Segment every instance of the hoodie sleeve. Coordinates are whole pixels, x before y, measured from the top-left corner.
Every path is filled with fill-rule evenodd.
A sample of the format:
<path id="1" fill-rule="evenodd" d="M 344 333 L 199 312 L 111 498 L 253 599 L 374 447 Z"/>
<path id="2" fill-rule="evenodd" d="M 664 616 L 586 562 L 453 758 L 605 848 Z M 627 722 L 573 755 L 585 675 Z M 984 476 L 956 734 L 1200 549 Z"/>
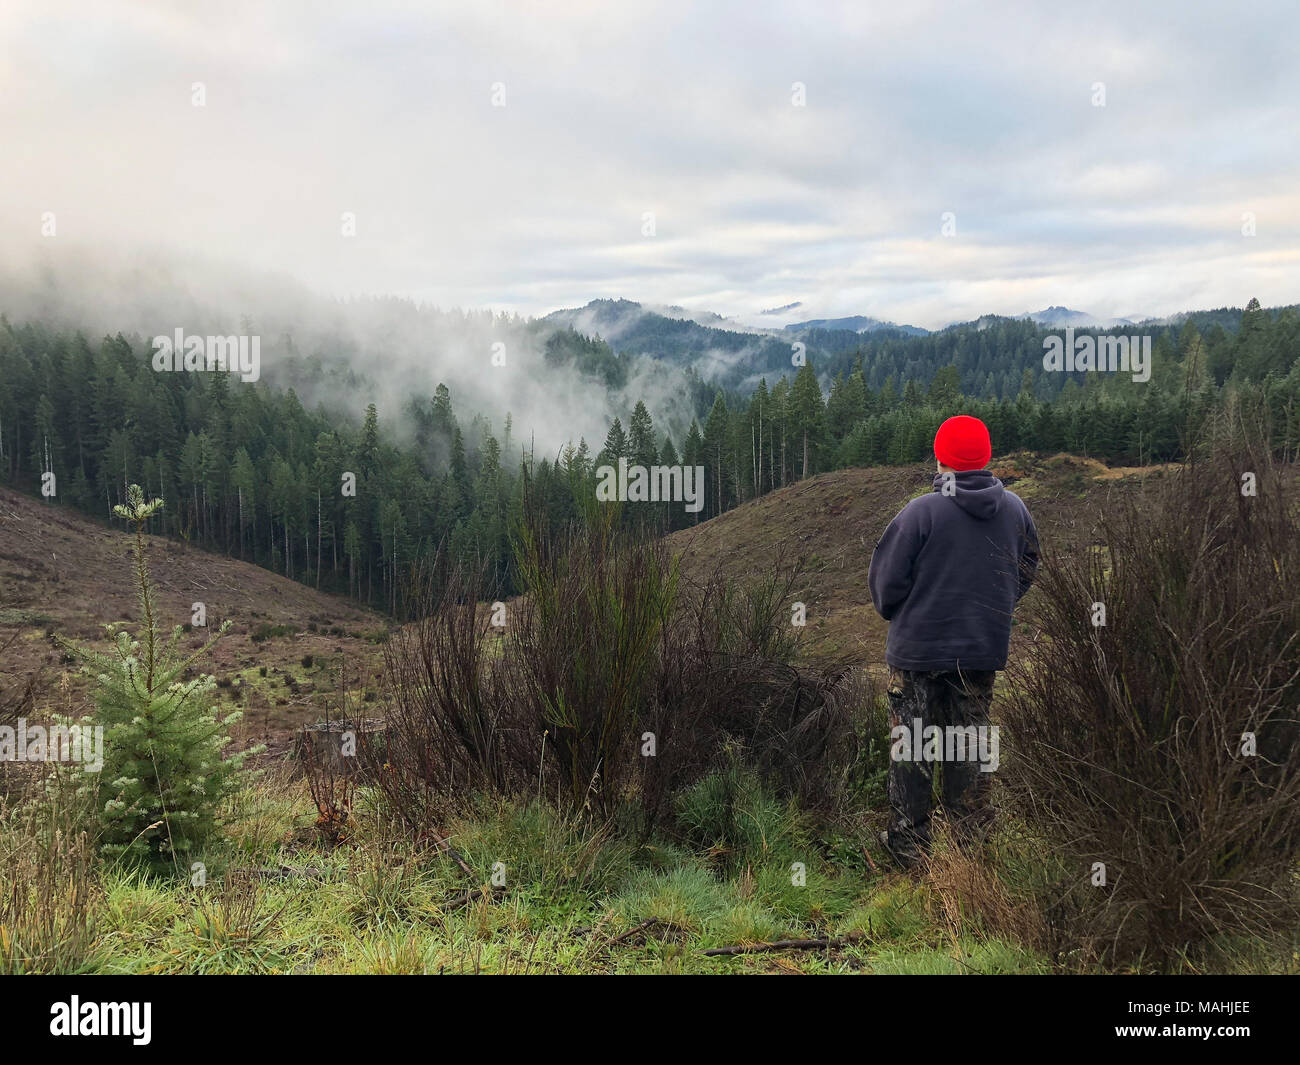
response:
<path id="1" fill-rule="evenodd" d="M 911 592 L 913 581 L 915 560 L 921 544 L 919 523 L 913 507 L 904 508 L 889 524 L 874 550 L 869 567 L 868 582 L 875 610 L 887 621 L 891 620 Z"/>
<path id="2" fill-rule="evenodd" d="M 1021 502 L 1025 520 L 1024 537 L 1021 545 L 1017 601 L 1027 593 L 1034 581 L 1039 562 L 1039 542 L 1036 527 L 1028 510 Z"/>

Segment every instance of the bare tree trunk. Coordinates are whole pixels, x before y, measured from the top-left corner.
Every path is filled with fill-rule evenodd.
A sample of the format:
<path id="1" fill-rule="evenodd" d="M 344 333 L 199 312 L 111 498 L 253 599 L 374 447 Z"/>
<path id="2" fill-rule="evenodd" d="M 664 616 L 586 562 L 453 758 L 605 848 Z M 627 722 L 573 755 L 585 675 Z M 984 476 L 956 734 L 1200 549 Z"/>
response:
<path id="1" fill-rule="evenodd" d="M 721 463 L 721 447 L 719 443 L 716 454 L 717 455 L 715 467 L 717 471 L 717 487 L 716 491 L 717 501 L 715 516 L 722 514 L 722 485 L 723 473 Z"/>

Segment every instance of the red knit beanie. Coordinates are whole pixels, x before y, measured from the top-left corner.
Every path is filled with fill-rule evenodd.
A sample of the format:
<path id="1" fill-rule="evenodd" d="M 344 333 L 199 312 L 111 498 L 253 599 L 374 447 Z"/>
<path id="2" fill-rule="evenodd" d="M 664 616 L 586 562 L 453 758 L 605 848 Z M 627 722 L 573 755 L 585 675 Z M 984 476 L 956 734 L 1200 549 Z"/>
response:
<path id="1" fill-rule="evenodd" d="M 965 415 L 948 418 L 938 429 L 934 442 L 934 453 L 939 462 L 956 471 L 980 470 L 987 466 L 991 458 L 991 441 L 987 426 L 977 418 Z"/>

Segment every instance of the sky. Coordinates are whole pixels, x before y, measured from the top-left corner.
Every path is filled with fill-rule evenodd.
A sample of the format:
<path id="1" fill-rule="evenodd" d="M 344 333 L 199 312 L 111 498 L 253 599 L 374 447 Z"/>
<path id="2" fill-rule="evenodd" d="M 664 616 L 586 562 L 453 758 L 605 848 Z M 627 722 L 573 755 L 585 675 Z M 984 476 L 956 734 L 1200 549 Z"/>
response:
<path id="1" fill-rule="evenodd" d="M 988 313 L 1017 314 L 1060 303 L 1102 317 L 1142 317 L 1245 303 L 1288 304 L 1300 299 L 1300 6 L 1290 3 L 966 3 L 780 2 L 292 3 L 7 0 L 0 8 L 0 263 L 9 272 L 96 263 L 176 272 L 199 287 L 207 266 L 290 280 L 327 297 L 394 293 L 434 304 L 540 314 L 607 296 L 716 312 L 754 325 L 857 314 L 933 328 Z"/>

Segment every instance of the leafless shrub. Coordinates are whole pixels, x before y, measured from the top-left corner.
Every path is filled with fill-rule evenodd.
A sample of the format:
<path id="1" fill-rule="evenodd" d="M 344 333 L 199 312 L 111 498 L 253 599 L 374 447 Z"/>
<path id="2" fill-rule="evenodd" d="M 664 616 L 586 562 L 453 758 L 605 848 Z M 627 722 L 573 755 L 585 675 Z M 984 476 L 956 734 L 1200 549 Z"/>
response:
<path id="1" fill-rule="evenodd" d="M 410 610 L 414 620 L 392 635 L 384 648 L 389 701 L 386 741 L 381 759 L 374 758 L 375 779 L 388 804 L 411 828 L 421 832 L 440 822 L 449 802 L 458 792 L 519 792 L 536 769 L 540 738 L 521 718 L 523 709 L 516 692 L 510 690 L 510 671 L 501 667 L 505 629 L 492 625 L 492 614 L 479 603 L 494 601 L 494 592 L 482 573 L 442 565 L 415 575 Z"/>
<path id="2" fill-rule="evenodd" d="M 347 841 L 352 831 L 351 818 L 355 800 L 358 774 L 333 758 L 322 758 L 311 742 L 303 745 L 305 772 L 309 793 L 318 815 L 315 824 L 323 842 L 332 848 Z"/>
<path id="3" fill-rule="evenodd" d="M 529 525 L 519 535 L 515 554 L 526 593 L 515 601 L 488 607 L 492 594 L 481 577 L 454 570 L 426 580 L 425 598 L 414 623 L 392 638 L 386 650 L 392 700 L 387 763 L 379 768 L 380 788 L 408 825 L 434 832 L 456 796 L 486 790 L 504 794 L 535 792 L 559 800 L 565 808 L 600 820 L 623 819 L 645 833 L 669 810 L 672 795 L 718 766 L 723 750 L 740 751 L 774 790 L 827 810 L 842 799 L 860 759 L 855 714 L 865 703 L 862 674 L 850 669 L 811 671 L 787 663 L 794 649 L 787 599 L 799 568 L 740 585 L 716 577 L 686 590 L 680 584 L 677 564 L 662 545 L 598 518 L 557 535 Z"/>
<path id="4" fill-rule="evenodd" d="M 1062 949 L 1082 950 L 1086 956 L 1170 969 L 1183 956 L 1233 934 L 1267 937 L 1297 920 L 1295 863 L 1300 837 L 1300 594 L 1300 521 L 1294 501 L 1295 469 L 1276 466 L 1267 449 L 1240 437 L 1171 475 L 1149 481 L 1140 496 L 1112 501 L 1102 517 L 1100 543 L 1090 551 L 1047 558 L 1035 593 L 1040 634 L 1014 669 L 1002 716 L 1012 748 L 1003 776 L 1020 815 L 1049 844 L 1061 873 L 1048 913 Z"/>
<path id="5" fill-rule="evenodd" d="M 531 527 L 522 531 L 516 554 L 527 592 L 511 619 L 508 644 L 501 663 L 505 687 L 522 705 L 525 717 L 545 739 L 546 750 L 555 769 L 560 793 L 574 808 L 590 808 L 607 816 L 628 797 L 629 773 L 638 761 L 642 736 L 656 717 L 654 700 L 661 636 L 670 623 L 678 581 L 677 566 L 658 541 L 637 541 L 611 521 L 597 521 L 555 539 L 547 547 Z"/>

